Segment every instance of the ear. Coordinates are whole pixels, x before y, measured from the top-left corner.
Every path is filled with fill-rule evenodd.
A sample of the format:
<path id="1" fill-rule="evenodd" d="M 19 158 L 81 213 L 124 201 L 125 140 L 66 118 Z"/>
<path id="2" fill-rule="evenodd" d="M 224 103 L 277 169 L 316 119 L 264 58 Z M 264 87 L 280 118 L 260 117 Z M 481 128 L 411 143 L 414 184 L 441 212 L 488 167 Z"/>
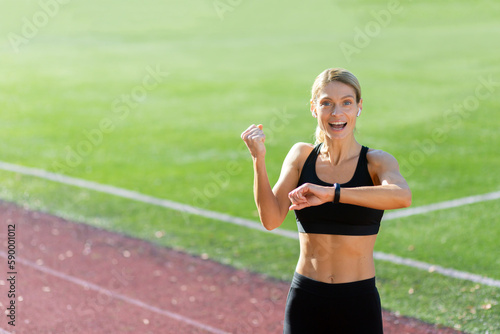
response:
<path id="1" fill-rule="evenodd" d="M 359 117 L 361 113 L 362 109 L 362 104 L 363 100 L 361 98 L 360 101 L 358 104 L 358 108 L 357 117 Z"/>
<path id="2" fill-rule="evenodd" d="M 314 102 L 315 101 L 311 99 L 310 102 L 310 110 L 312 114 L 313 117 L 316 118 L 317 118 L 316 106 Z"/>

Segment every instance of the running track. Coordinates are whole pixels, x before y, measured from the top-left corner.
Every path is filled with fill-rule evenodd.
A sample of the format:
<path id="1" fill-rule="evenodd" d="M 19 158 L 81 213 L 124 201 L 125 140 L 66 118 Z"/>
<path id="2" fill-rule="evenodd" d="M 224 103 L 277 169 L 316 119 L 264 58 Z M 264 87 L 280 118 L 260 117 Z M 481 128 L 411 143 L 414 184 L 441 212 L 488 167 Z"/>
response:
<path id="1" fill-rule="evenodd" d="M 281 333 L 283 312 L 289 284 L 244 271 L 239 271 L 206 259 L 199 258 L 82 224 L 73 223 L 50 215 L 25 210 L 14 205 L 0 202 L 0 216 L 2 223 L 0 234 L 0 266 L 6 266 L 7 224 L 16 224 L 17 263 L 16 300 L 16 327 L 8 326 L 6 316 L 0 322 L 0 334 L 9 333 L 17 334 L 28 333 L 46 334 L 53 333 L 160 333 L 170 334 L 213 333 L 217 334 L 230 333 L 266 334 Z M 384 312 L 386 334 L 459 333 L 450 329 L 438 329 L 412 319 L 398 317 Z M 0 271 L 0 298 L 2 313 L 8 304 L 6 270 Z"/>

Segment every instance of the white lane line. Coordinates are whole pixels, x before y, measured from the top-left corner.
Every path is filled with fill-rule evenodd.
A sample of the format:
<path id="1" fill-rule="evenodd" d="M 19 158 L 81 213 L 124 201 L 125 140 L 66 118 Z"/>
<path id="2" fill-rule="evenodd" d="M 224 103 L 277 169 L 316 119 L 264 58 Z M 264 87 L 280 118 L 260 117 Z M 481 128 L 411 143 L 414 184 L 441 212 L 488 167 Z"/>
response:
<path id="1" fill-rule="evenodd" d="M 25 175 L 32 176 L 64 184 L 78 187 L 121 197 L 174 210 L 217 220 L 245 227 L 262 231 L 268 231 L 259 223 L 248 219 L 236 217 L 226 214 L 208 210 L 169 200 L 158 198 L 133 191 L 113 186 L 67 176 L 50 172 L 40 169 L 27 167 L 4 162 L 0 161 L 0 169 Z M 273 230 L 272 233 L 292 238 L 297 238 L 296 232 L 284 230 Z"/>
<path id="2" fill-rule="evenodd" d="M 112 291 L 73 276 L 68 275 L 62 272 L 57 271 L 44 266 L 40 266 L 28 260 L 16 257 L 16 262 L 34 269 L 80 286 L 86 289 L 89 289 L 106 295 L 133 305 L 168 317 L 214 334 L 230 334 L 230 333 L 217 329 L 176 313 L 161 309 L 147 304 L 141 301 Z M 7 258 L 7 253 L 0 251 L 0 256 Z"/>
<path id="3" fill-rule="evenodd" d="M 400 257 L 392 254 L 388 254 L 380 252 L 374 252 L 374 258 L 379 260 L 407 266 L 424 270 L 430 273 L 438 273 L 448 277 L 464 280 L 470 281 L 494 287 L 500 288 L 500 280 L 497 280 L 483 276 L 453 269 L 447 268 L 442 267 L 437 265 L 433 265 L 423 262 L 411 259 Z"/>
<path id="4" fill-rule="evenodd" d="M 36 177 L 64 184 L 78 187 L 109 194 L 186 213 L 200 216 L 269 233 L 260 223 L 247 219 L 233 216 L 180 203 L 143 194 L 114 186 L 101 184 L 94 182 L 45 171 L 45 170 L 17 165 L 0 161 L 0 169 L 13 172 Z M 414 208 L 405 209 L 387 213 L 383 219 L 388 220 L 436 211 L 484 201 L 495 200 L 500 198 L 500 191 L 487 194 L 467 197 Z M 477 275 L 463 272 L 453 269 L 449 269 L 409 259 L 401 258 L 395 255 L 379 252 L 375 252 L 373 256 L 377 259 L 391 262 L 419 269 L 427 270 L 431 267 L 436 268 L 442 268 L 439 273 L 449 277 L 471 281 L 470 277 L 481 277 Z M 293 239 L 298 239 L 297 232 L 281 229 L 276 229 L 270 232 L 272 233 Z M 499 287 L 500 281 L 485 277 L 482 277 L 481 283 L 486 285 Z M 423 267 L 419 264 L 425 264 Z"/>
<path id="5" fill-rule="evenodd" d="M 384 220 L 389 220 L 399 218 L 406 217 L 414 215 L 423 214 L 435 211 L 453 208 L 476 203 L 500 199 L 500 191 L 485 194 L 472 196 L 451 200 L 418 207 L 395 211 L 389 212 L 384 216 Z"/>

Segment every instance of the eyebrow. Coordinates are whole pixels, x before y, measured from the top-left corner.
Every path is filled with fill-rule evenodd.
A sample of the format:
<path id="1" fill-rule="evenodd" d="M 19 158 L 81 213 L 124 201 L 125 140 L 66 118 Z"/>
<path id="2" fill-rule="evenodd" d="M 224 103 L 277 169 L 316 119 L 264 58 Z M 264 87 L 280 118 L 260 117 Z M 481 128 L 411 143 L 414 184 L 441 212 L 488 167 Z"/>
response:
<path id="1" fill-rule="evenodd" d="M 355 97 L 349 94 L 350 95 L 346 95 L 340 98 L 341 100 L 346 98 L 350 98 L 355 99 Z M 321 97 L 320 95 L 320 100 L 327 99 L 332 99 L 331 97 L 327 96 Z"/>

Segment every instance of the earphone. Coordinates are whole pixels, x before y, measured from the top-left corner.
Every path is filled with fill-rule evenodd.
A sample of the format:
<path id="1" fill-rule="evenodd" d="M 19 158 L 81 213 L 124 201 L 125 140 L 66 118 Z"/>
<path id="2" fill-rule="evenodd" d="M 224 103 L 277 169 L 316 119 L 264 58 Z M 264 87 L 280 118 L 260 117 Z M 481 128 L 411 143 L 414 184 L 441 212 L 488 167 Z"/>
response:
<path id="1" fill-rule="evenodd" d="M 357 117 L 359 117 L 361 112 L 361 108 L 358 109 Z"/>

